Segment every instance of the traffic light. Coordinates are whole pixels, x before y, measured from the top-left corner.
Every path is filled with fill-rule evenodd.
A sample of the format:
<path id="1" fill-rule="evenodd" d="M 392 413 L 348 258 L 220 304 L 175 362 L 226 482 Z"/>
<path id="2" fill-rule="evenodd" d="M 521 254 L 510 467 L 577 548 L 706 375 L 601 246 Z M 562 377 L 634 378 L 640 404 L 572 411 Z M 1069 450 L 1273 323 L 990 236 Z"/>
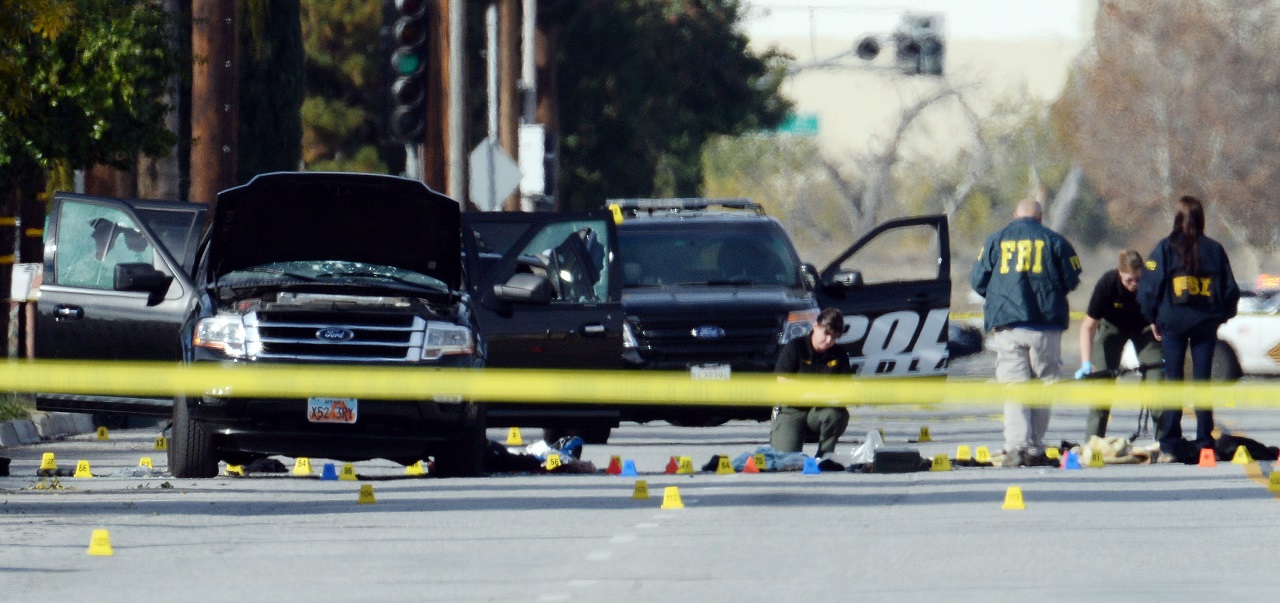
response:
<path id="1" fill-rule="evenodd" d="M 909 14 L 904 16 L 898 30 L 893 35 L 896 46 L 895 60 L 898 67 L 903 73 L 910 75 L 942 75 L 945 56 L 945 46 L 943 41 L 941 17 L 937 15 L 927 15 Z"/>
<path id="2" fill-rule="evenodd" d="M 403 144 L 421 144 L 425 138 L 425 111 L 424 102 L 426 94 L 425 68 L 428 21 L 426 16 L 428 0 L 395 0 L 392 4 L 394 20 L 391 26 L 390 65 L 393 79 L 390 88 L 391 107 L 388 130 L 392 138 Z"/>

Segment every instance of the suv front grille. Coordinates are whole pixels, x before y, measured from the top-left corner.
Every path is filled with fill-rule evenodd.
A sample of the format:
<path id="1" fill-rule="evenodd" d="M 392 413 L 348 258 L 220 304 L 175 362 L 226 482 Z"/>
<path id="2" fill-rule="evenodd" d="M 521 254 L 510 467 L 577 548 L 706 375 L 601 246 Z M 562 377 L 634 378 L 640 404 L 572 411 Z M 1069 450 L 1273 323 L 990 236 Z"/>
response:
<path id="1" fill-rule="evenodd" d="M 702 361 L 723 362 L 771 359 L 776 354 L 781 326 L 777 317 L 724 317 L 725 318 L 699 320 L 686 318 L 656 319 L 646 319 L 639 322 L 635 330 L 638 346 L 644 356 L 652 360 L 697 362 Z M 715 326 L 724 330 L 725 336 L 715 339 L 701 339 L 693 336 L 693 330 L 704 326 Z"/>
<path id="2" fill-rule="evenodd" d="M 401 312 L 281 310 L 252 312 L 245 317 L 246 333 L 250 350 L 261 350 L 255 357 L 262 360 L 281 360 L 327 362 L 416 362 L 420 360 L 425 336 L 426 319 Z M 324 329 L 345 329 L 353 336 L 343 341 L 321 339 L 318 334 Z"/>

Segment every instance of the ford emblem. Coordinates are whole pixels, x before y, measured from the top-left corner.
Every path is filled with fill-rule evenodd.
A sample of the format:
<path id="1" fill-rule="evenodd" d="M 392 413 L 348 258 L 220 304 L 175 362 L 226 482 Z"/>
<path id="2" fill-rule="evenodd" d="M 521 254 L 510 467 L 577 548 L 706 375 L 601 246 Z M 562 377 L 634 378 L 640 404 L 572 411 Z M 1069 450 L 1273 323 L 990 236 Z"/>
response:
<path id="1" fill-rule="evenodd" d="M 695 339 L 713 340 L 723 338 L 726 334 L 724 329 L 717 326 L 706 325 L 708 326 L 702 326 L 692 329 L 691 334 Z"/>
<path id="2" fill-rule="evenodd" d="M 322 341 L 349 341 L 355 338 L 355 333 L 350 329 L 339 327 L 326 327 L 317 331 L 315 337 Z"/>

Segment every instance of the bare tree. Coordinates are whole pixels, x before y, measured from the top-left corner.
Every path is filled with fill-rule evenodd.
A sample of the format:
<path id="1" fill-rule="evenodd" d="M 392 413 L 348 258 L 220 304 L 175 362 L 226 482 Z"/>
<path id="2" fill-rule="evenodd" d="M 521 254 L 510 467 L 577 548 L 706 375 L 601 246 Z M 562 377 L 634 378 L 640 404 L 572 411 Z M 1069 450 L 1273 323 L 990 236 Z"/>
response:
<path id="1" fill-rule="evenodd" d="M 1201 196 L 1214 207 L 1209 216 L 1220 222 L 1237 249 L 1248 251 L 1247 245 L 1274 246 L 1280 214 L 1269 207 L 1273 191 L 1280 182 L 1280 147 L 1275 138 L 1280 129 L 1280 59 L 1274 51 L 1280 41 L 1280 0 L 1258 2 L 1154 0 L 1104 0 L 1100 4 L 1093 49 L 1082 62 L 1077 75 L 1079 83 L 1066 98 L 1073 148 L 1092 186 L 1108 198 L 1113 220 L 1132 223 L 1138 215 L 1150 226 L 1146 235 L 1157 236 L 1168 227 L 1173 198 L 1184 193 Z M 1257 270 L 1257 260 L 1250 252 L 1245 269 Z"/>

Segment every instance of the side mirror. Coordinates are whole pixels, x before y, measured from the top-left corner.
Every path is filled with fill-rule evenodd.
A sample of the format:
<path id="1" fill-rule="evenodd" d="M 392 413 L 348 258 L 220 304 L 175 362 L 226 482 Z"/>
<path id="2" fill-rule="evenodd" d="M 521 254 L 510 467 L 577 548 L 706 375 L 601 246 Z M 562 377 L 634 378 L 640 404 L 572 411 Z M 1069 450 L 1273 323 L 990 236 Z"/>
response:
<path id="1" fill-rule="evenodd" d="M 546 277 L 525 273 L 519 273 L 514 275 L 504 284 L 495 284 L 493 288 L 495 296 L 499 299 L 510 302 L 541 304 L 549 304 L 552 298 L 552 285 Z"/>
<path id="2" fill-rule="evenodd" d="M 817 289 L 820 278 L 819 272 L 813 264 L 803 263 L 800 267 L 801 274 L 805 285 L 807 289 L 812 290 Z"/>
<path id="3" fill-rule="evenodd" d="M 831 285 L 837 287 L 849 289 L 863 286 L 863 279 L 861 273 L 856 271 L 843 271 L 833 274 L 831 280 Z"/>
<path id="4" fill-rule="evenodd" d="M 152 265 L 145 263 L 126 263 L 115 266 L 114 275 L 113 289 L 119 291 L 145 292 L 155 296 L 163 295 L 168 289 L 174 277 L 155 269 Z"/>

